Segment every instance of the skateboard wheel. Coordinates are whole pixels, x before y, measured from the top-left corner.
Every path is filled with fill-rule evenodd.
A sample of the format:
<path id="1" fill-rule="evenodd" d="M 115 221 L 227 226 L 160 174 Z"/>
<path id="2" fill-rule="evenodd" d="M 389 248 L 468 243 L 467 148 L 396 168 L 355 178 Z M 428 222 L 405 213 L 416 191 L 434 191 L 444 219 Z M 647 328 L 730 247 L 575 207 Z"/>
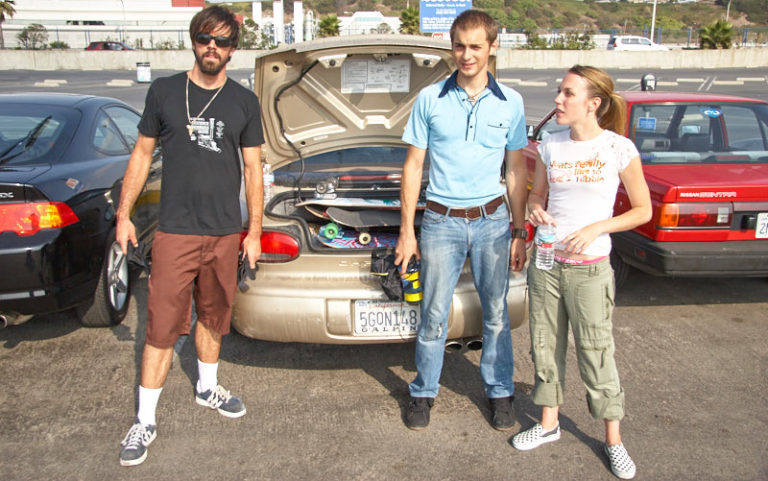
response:
<path id="1" fill-rule="evenodd" d="M 339 232 L 339 227 L 334 223 L 330 223 L 325 226 L 324 231 L 324 236 L 329 239 L 334 239 L 338 236 Z"/>
<path id="2" fill-rule="evenodd" d="M 371 242 L 372 238 L 370 234 L 366 232 L 363 232 L 359 234 L 358 239 L 359 243 L 363 245 L 367 245 Z"/>

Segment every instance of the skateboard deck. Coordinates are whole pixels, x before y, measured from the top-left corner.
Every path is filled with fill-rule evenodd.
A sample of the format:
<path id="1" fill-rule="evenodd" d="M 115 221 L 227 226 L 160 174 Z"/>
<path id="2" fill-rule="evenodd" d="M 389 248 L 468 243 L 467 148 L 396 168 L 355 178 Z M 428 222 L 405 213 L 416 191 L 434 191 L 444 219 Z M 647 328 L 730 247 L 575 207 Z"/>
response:
<path id="1" fill-rule="evenodd" d="M 335 248 L 352 249 L 384 247 L 395 247 L 398 239 L 398 235 L 394 233 L 382 233 L 372 234 L 370 242 L 364 244 L 359 241 L 359 232 L 339 230 L 335 238 L 328 238 L 325 231 L 326 227 L 325 225 L 315 237 L 324 245 Z"/>
<path id="2" fill-rule="evenodd" d="M 319 209 L 313 206 L 309 205 L 304 205 L 305 210 L 312 214 L 313 215 L 319 218 L 327 220 L 330 220 L 330 218 L 326 211 L 322 209 Z"/>
<path id="3" fill-rule="evenodd" d="M 385 209 L 400 210 L 400 200 L 393 198 L 361 198 L 341 197 L 334 199 L 308 199 L 296 204 L 296 206 L 333 206 L 349 208 L 366 208 L 387 210 Z M 417 209 L 424 209 L 426 205 L 424 201 L 417 203 Z"/>
<path id="4" fill-rule="evenodd" d="M 400 212 L 395 210 L 374 209 L 356 210 L 348 210 L 333 206 L 326 208 L 326 213 L 330 219 L 339 224 L 357 229 L 363 229 L 371 227 L 382 227 L 401 226 L 401 221 Z M 420 226 L 421 220 L 421 213 L 417 212 L 415 219 L 415 224 Z"/>

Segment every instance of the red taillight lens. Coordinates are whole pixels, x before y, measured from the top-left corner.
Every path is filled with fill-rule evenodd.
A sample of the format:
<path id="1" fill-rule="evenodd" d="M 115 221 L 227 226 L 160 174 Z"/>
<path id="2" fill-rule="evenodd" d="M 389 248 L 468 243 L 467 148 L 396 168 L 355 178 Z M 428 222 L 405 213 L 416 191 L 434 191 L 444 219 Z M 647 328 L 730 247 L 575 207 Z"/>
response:
<path id="1" fill-rule="evenodd" d="M 656 225 L 660 228 L 667 228 L 682 227 L 686 228 L 707 227 L 727 227 L 731 224 L 733 216 L 733 208 L 731 204 L 715 203 L 682 203 L 678 204 L 665 204 L 660 207 Z"/>
<path id="2" fill-rule="evenodd" d="M 43 229 L 61 228 L 76 223 L 79 219 L 69 206 L 60 202 L 38 202 L 40 203 L 0 204 L 0 232 L 11 231 L 21 236 L 33 235 Z"/>
<path id="3" fill-rule="evenodd" d="M 257 262 L 270 263 L 278 263 L 291 261 L 298 257 L 300 248 L 298 240 L 286 233 L 277 231 L 267 231 L 262 233 L 261 238 L 261 244 L 262 254 Z M 241 242 L 247 236 L 247 231 L 241 232 Z"/>

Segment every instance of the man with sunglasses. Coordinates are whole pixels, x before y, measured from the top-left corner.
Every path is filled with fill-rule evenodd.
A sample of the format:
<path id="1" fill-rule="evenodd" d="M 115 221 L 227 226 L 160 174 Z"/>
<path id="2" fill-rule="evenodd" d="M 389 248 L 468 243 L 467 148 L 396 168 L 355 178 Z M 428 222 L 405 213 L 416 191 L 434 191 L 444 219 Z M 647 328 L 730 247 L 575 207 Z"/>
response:
<path id="1" fill-rule="evenodd" d="M 164 153 L 159 224 L 152 246 L 152 270 L 148 285 L 146 340 L 142 357 L 137 419 L 121 443 L 120 464 L 126 466 L 138 465 L 146 459 L 148 446 L 156 436 L 156 406 L 173 359 L 173 347 L 179 336 L 191 333 L 190 317 L 193 299 L 197 314 L 194 340 L 197 353 L 199 378 L 194 389 L 195 402 L 230 418 L 241 417 L 246 411 L 243 402 L 218 384 L 217 373 L 222 336 L 229 332 L 232 306 L 236 287 L 238 256 L 242 226 L 239 196 L 243 176 L 249 217 L 248 232 L 242 243 L 243 255 L 253 269 L 261 253 L 260 241 L 263 198 L 261 167 L 261 146 L 264 142 L 258 99 L 254 94 L 226 76 L 226 66 L 237 46 L 239 26 L 231 12 L 219 6 L 213 6 L 196 13 L 189 26 L 196 62 L 190 71 L 158 79 L 150 86 L 139 128 L 139 136 L 126 170 L 117 216 L 117 239 L 126 254 L 129 242 L 136 247 L 137 241 L 130 213 L 147 177 L 155 148 L 159 144 Z"/>

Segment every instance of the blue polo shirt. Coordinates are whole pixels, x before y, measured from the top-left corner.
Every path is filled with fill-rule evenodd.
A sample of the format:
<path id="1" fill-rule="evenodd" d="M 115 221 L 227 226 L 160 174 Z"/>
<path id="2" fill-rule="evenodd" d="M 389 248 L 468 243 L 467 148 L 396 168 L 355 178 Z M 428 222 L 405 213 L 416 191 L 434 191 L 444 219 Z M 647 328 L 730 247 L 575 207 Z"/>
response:
<path id="1" fill-rule="evenodd" d="M 467 99 L 467 93 L 456 84 L 457 71 L 451 77 L 423 89 L 418 95 L 412 110 L 402 138 L 404 142 L 422 149 L 428 149 L 430 163 L 429 172 L 429 183 L 426 193 L 427 199 L 452 207 L 466 207 L 482 205 L 505 193 L 505 187 L 500 181 L 501 168 L 506 150 L 519 150 L 527 144 L 524 110 L 522 98 L 518 92 L 497 82 L 489 72 L 487 88 L 473 106 Z"/>

